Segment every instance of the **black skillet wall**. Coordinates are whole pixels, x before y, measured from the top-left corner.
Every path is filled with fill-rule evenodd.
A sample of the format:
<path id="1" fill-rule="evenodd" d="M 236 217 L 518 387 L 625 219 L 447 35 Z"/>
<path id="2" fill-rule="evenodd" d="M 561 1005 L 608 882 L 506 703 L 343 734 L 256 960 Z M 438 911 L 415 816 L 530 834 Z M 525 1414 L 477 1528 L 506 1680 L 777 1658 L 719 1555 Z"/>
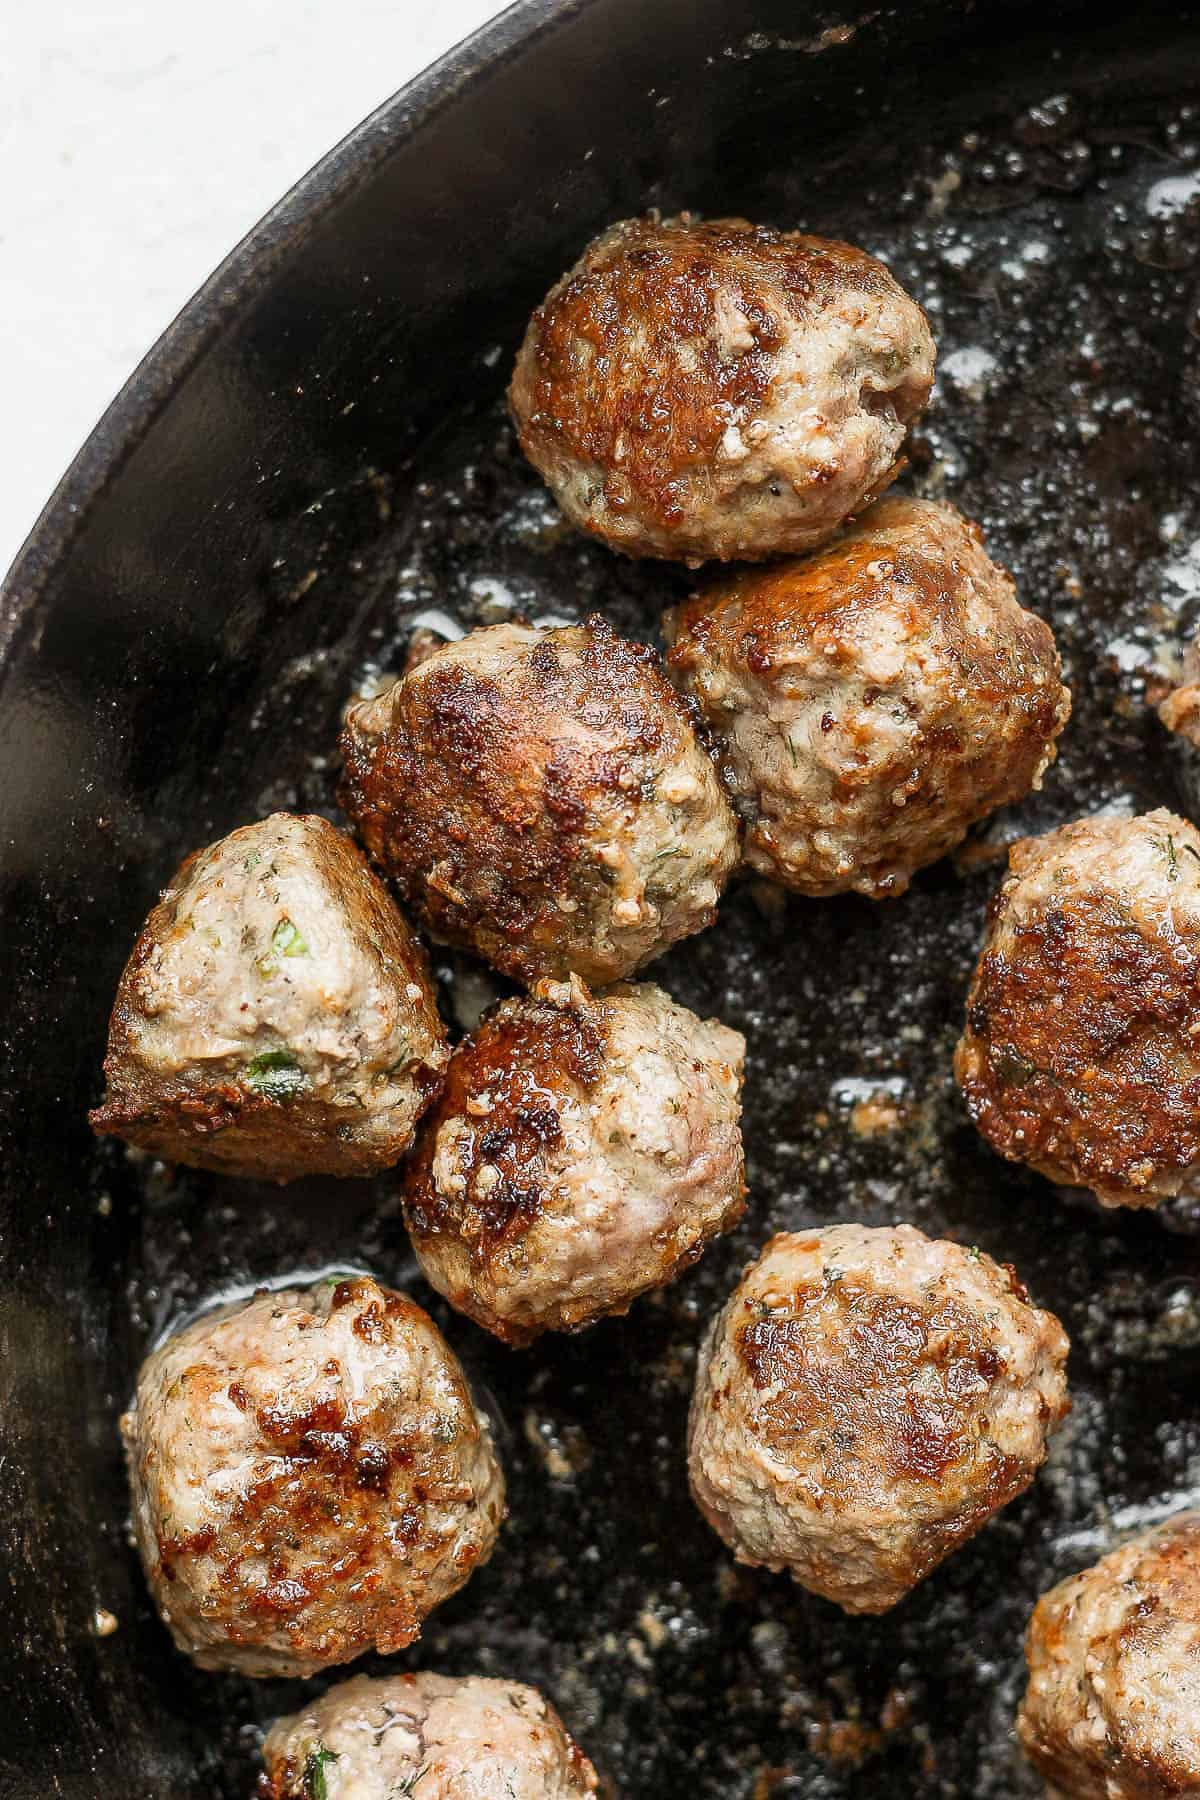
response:
<path id="1" fill-rule="evenodd" d="M 598 224 L 649 203 L 737 211 L 850 236 L 884 252 L 931 310 L 945 369 L 914 475 L 962 497 L 1062 637 L 1077 717 L 1048 790 L 1016 823 L 1041 825 L 1104 801 L 1187 804 L 1188 773 L 1143 707 L 1139 673 L 1200 591 L 1195 304 L 1200 238 L 1194 203 L 1147 200 L 1158 181 L 1200 167 L 1200 43 L 1188 8 L 925 4 L 847 16 L 765 0 L 597 0 L 578 7 L 521 8 L 410 101 L 383 113 L 278 213 L 196 304 L 95 438 L 7 586 L 0 750 L 3 975 L 0 1545 L 7 1571 L 0 1790 L 7 1800 L 248 1795 L 258 1727 L 299 1690 L 203 1677 L 169 1649 L 128 1548 L 116 1418 L 149 1335 L 217 1287 L 343 1259 L 416 1286 L 388 1183 L 269 1190 L 140 1169 L 87 1133 L 112 988 L 138 920 L 183 851 L 276 804 L 330 807 L 336 711 L 366 662 L 389 664 L 418 610 L 435 604 L 468 623 L 512 602 L 540 618 L 603 606 L 627 629 L 650 637 L 678 572 L 623 564 L 562 533 L 504 429 L 497 401 L 524 313 Z M 494 1562 L 429 1626 L 422 1661 L 543 1681 L 621 1792 L 647 1796 L 1018 1795 L 1032 1791 L 1008 1743 L 1023 1618 L 1039 1588 L 1198 1478 L 1200 1318 L 1192 1221 L 1107 1218 L 989 1159 L 963 1123 L 947 1075 L 966 974 L 996 864 L 931 872 L 902 903 L 789 904 L 778 915 L 735 893 L 715 930 L 662 965 L 667 986 L 748 1030 L 751 1205 L 745 1227 L 678 1288 L 619 1322 L 516 1358 L 437 1312 L 499 1415 L 514 1515 Z M 778 1579 L 735 1571 L 687 1503 L 680 1453 L 691 1357 L 700 1322 L 771 1228 L 842 1216 L 912 1219 L 1010 1256 L 1075 1337 L 1076 1420 L 1036 1490 L 889 1619 L 851 1623 Z M 889 1081 L 901 1100 L 901 1128 L 878 1140 L 855 1135 L 849 1103 Z M 115 1635 L 94 1634 L 97 1607 L 116 1615 Z"/>

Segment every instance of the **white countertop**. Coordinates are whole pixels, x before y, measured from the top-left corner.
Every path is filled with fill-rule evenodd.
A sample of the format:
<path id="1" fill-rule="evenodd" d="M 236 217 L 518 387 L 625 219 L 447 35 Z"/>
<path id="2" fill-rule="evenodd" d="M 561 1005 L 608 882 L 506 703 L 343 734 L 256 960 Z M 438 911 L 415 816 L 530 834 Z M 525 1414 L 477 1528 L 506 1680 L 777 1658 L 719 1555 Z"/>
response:
<path id="1" fill-rule="evenodd" d="M 237 240 L 326 150 L 413 75 L 498 10 L 494 0 L 182 0 L 8 0 L 0 40 L 0 323 L 4 434 L 0 455 L 0 576 L 6 569 L 70 459 L 144 352 Z"/>

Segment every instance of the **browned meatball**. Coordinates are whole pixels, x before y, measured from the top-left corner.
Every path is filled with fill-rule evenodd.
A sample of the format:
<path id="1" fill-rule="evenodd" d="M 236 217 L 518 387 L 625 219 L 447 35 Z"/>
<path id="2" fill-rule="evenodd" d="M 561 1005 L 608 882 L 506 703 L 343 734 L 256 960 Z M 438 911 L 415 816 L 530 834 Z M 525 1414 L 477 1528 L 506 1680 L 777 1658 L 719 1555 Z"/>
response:
<path id="1" fill-rule="evenodd" d="M 1014 1274 L 981 1254 L 902 1226 L 890 1230 L 843 1225 L 776 1236 L 744 1276 L 702 1345 L 689 1423 L 689 1471 L 693 1495 L 705 1516 L 742 1562 L 789 1572 L 800 1584 L 855 1613 L 880 1613 L 890 1608 L 1030 1483 L 1046 1456 L 1046 1441 L 1068 1411 L 1064 1366 L 1068 1344 L 1057 1318 L 1034 1307 Z"/>
<path id="2" fill-rule="evenodd" d="M 727 783 L 745 822 L 745 858 L 753 869 L 804 894 L 826 895 L 854 889 L 876 898 L 901 894 L 915 871 L 950 851 L 974 822 L 1039 785 L 1071 708 L 1051 631 L 1018 603 L 1010 576 L 987 557 L 978 530 L 948 505 L 897 496 L 876 504 L 855 528 L 812 557 L 739 573 L 697 594 L 667 622 L 670 672 L 696 700 L 721 749 Z"/>
<path id="3" fill-rule="evenodd" d="M 575 972 L 597 986 L 628 975 L 681 939 L 711 923 L 719 894 L 737 858 L 736 822 L 685 708 L 650 649 L 621 640 L 602 619 L 552 631 L 498 624 L 440 649 L 382 695 L 351 707 L 341 743 L 346 767 L 340 798 L 376 861 L 396 880 L 419 919 L 437 940 L 473 950 L 503 972 L 526 981 Z"/>
<path id="4" fill-rule="evenodd" d="M 453 1053 L 443 1102 L 431 1117 L 408 1169 L 405 1216 L 425 1276 L 451 1303 L 510 1344 L 523 1344 L 546 1329 L 577 1329 L 608 1313 L 624 1313 L 637 1295 L 671 1281 L 742 1215 L 744 1187 L 739 1097 L 745 1040 L 714 1020 L 702 1021 L 653 985 L 619 986 L 593 997 L 578 980 L 540 983 L 528 998 L 505 1002 Z"/>
<path id="5" fill-rule="evenodd" d="M 1144 1533 L 1043 1595 L 1034 1613 L 1025 1642 L 1030 1681 L 1017 1719 L 1023 1749 L 1062 1800 L 1168 1800 L 1200 1792 L 1200 1514 L 1190 1511 Z"/>
<path id="6" fill-rule="evenodd" d="M 878 260 L 845 244 L 725 219 L 703 223 L 685 214 L 665 221 L 654 215 L 614 225 L 589 247 L 533 315 L 513 375 L 509 398 L 521 443 L 571 521 L 628 554 L 685 559 L 756 559 L 803 551 L 825 540 L 894 478 L 907 426 L 926 404 L 932 380 L 935 347 L 924 315 Z"/>
<path id="7" fill-rule="evenodd" d="M 396 1163 L 411 1141 L 417 1120 L 436 1092 L 449 1054 L 424 953 L 358 848 L 322 818 L 276 814 L 188 857 L 147 919 L 120 982 L 110 1025 L 105 1103 L 91 1114 L 91 1125 L 168 1160 L 236 1174 L 286 1181 L 306 1174 L 365 1175 Z"/>
<path id="8" fill-rule="evenodd" d="M 1158 705 L 1159 716 L 1168 729 L 1182 736 L 1194 746 L 1200 747 L 1200 643 L 1194 642 L 1187 647 L 1183 657 L 1180 681 Z"/>
<path id="9" fill-rule="evenodd" d="M 205 1668 L 230 1668 L 253 1676 L 308 1675 L 374 1648 L 386 1654 L 414 1641 L 428 1612 L 458 1589 L 491 1552 L 503 1513 L 504 1486 L 484 1417 L 476 1411 L 460 1365 L 426 1313 L 403 1296 L 358 1277 L 320 1282 L 309 1289 L 266 1292 L 204 1315 L 153 1351 L 139 1374 L 135 1406 L 122 1422 L 128 1452 L 136 1536 L 153 1597 L 178 1646 Z"/>
<path id="10" fill-rule="evenodd" d="M 339 1684 L 299 1713 L 276 1722 L 263 1746 L 266 1774 L 259 1790 L 263 1800 L 391 1800 L 571 1800 L 597 1791 L 596 1771 L 566 1731 L 554 1708 L 534 1689 L 515 1682 L 476 1677 L 456 1678 L 424 1672 L 373 1679 L 361 1676 Z"/>
<path id="11" fill-rule="evenodd" d="M 955 1071 L 973 1121 L 994 1149 L 1063 1185 L 1088 1187 L 1105 1206 L 1153 1206 L 1166 1196 L 1193 1191 L 1200 1164 L 1200 835 L 1190 823 L 1162 809 L 1138 818 L 1087 818 L 1012 847 L 1007 877 L 991 906 L 984 943 L 968 997 L 966 1029 L 956 1052 Z"/>

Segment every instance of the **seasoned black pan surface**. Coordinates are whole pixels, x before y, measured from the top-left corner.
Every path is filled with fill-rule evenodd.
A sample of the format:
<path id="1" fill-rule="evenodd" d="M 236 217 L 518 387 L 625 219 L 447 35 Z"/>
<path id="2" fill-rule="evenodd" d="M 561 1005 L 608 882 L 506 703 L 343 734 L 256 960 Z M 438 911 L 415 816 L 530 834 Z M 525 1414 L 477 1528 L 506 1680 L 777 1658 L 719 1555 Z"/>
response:
<path id="1" fill-rule="evenodd" d="M 148 1341 L 214 1293 L 320 1266 L 365 1265 L 429 1304 L 496 1411 L 513 1516 L 492 1563 L 433 1618 L 405 1665 L 505 1673 L 546 1687 L 614 1787 L 628 1797 L 1034 1796 L 1011 1736 L 1025 1617 L 1044 1586 L 1200 1488 L 1200 1218 L 1111 1215 L 992 1158 L 967 1124 L 949 1069 L 983 914 L 1010 839 L 1100 807 L 1196 809 L 1200 782 L 1146 705 L 1146 684 L 1200 613 L 1200 43 L 1189 13 L 942 6 L 838 19 L 797 6 L 638 7 L 526 8 L 465 61 L 412 128 L 392 114 L 252 258 L 143 377 L 139 408 L 111 419 L 14 574 L 0 739 L 5 993 L 1 1544 L 11 1572 L 0 1781 L 5 1796 L 249 1796 L 261 1726 L 303 1690 L 199 1674 L 168 1647 L 130 1551 L 116 1421 Z M 408 1257 L 394 1179 L 276 1189 L 166 1171 L 87 1137 L 111 990 L 141 915 L 184 851 L 276 806 L 334 812 L 337 715 L 358 681 L 399 665 L 415 625 L 455 630 L 515 614 L 555 623 L 595 609 L 647 640 L 687 572 L 620 560 L 568 531 L 515 447 L 500 396 L 524 314 L 600 222 L 649 204 L 742 214 L 848 238 L 884 255 L 929 311 L 940 346 L 939 384 L 906 480 L 971 512 L 1062 646 L 1076 711 L 1044 790 L 894 902 L 780 900 L 747 884 L 728 895 L 718 925 L 654 969 L 677 997 L 746 1031 L 750 1203 L 743 1226 L 670 1291 L 583 1335 L 511 1354 L 430 1298 Z M 1036 1486 L 888 1617 L 853 1621 L 777 1577 L 737 1570 L 687 1500 L 682 1444 L 696 1338 L 743 1264 L 774 1230 L 845 1218 L 910 1221 L 1008 1259 L 1071 1332 L 1075 1412 Z M 437 958 L 448 1013 L 479 999 L 480 972 Z"/>

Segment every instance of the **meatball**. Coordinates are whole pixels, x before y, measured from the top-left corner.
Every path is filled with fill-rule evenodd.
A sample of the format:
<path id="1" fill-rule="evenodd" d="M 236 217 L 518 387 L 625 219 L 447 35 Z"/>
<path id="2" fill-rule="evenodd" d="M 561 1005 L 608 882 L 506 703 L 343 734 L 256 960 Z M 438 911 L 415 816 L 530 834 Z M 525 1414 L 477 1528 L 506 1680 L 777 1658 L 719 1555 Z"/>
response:
<path id="1" fill-rule="evenodd" d="M 443 1101 L 429 1121 L 407 1170 L 405 1216 L 425 1278 L 460 1310 L 510 1344 L 524 1344 L 546 1329 L 578 1329 L 606 1314 L 625 1312 L 640 1293 L 669 1282 L 700 1256 L 710 1239 L 733 1226 L 744 1211 L 743 1154 L 739 1120 L 744 1038 L 714 1020 L 702 1021 L 654 985 L 618 986 L 595 997 L 575 978 L 569 983 L 540 982 L 529 997 L 503 1002 L 453 1054 Z"/>
<path id="2" fill-rule="evenodd" d="M 929 398 L 936 352 L 925 315 L 878 260 L 846 244 L 725 219 L 705 223 L 685 214 L 664 220 L 654 216 L 617 223 L 594 242 L 535 312 L 518 356 L 509 398 L 522 447 L 572 522 L 627 554 L 699 561 L 765 558 L 804 551 L 824 541 L 893 479 L 907 428 Z"/>
<path id="3" fill-rule="evenodd" d="M 1200 1160 L 1200 836 L 1191 824 L 1163 809 L 1135 818 L 1099 817 L 1079 821 L 1012 847 L 1007 877 L 993 902 L 967 1005 L 966 1029 L 956 1052 L 955 1071 L 972 1118 L 993 1149 L 1063 1185 L 1090 1188 L 1105 1206 L 1149 1206 L 1194 1186 Z"/>
<path id="4" fill-rule="evenodd" d="M 122 1420 L 131 1478 L 135 1532 L 153 1596 L 177 1644 L 205 1668 L 225 1668 L 256 1676 L 307 1675 L 373 1648 L 388 1654 L 416 1639 L 426 1614 L 462 1586 L 476 1564 L 490 1555 L 503 1513 L 504 1486 L 485 1420 L 475 1407 L 460 1365 L 427 1315 L 406 1297 L 358 1277 L 322 1281 L 306 1289 L 271 1291 L 207 1313 L 155 1349 L 141 1368 L 133 1411 Z"/>
<path id="5" fill-rule="evenodd" d="M 1200 643 L 1191 643 L 1184 654 L 1180 682 L 1161 701 L 1158 707 L 1159 717 L 1169 730 L 1179 734 L 1194 746 L 1200 747 Z"/>
<path id="6" fill-rule="evenodd" d="M 1033 1613 L 1025 1647 L 1031 1677 L 1018 1717 L 1018 1733 L 1027 1754 L 1056 1793 L 1072 1800 L 1163 1800 L 1200 1791 L 1200 1513 L 1190 1511 L 1144 1533 L 1044 1594 Z"/>
<path id="7" fill-rule="evenodd" d="M 263 1746 L 267 1773 L 259 1785 L 260 1800 L 313 1800 L 314 1795 L 328 1794 L 328 1800 L 476 1800 L 565 1800 L 597 1791 L 595 1769 L 567 1733 L 554 1708 L 534 1689 L 514 1682 L 474 1677 L 457 1679 L 425 1672 L 374 1679 L 360 1676 L 336 1686 L 302 1712 L 276 1722 Z"/>
<path id="8" fill-rule="evenodd" d="M 411 1141 L 418 1120 L 439 1087 L 448 1052 L 424 953 L 360 851 L 323 818 L 276 814 L 186 858 L 146 921 L 119 984 L 108 1037 L 105 1103 L 91 1113 L 92 1127 L 171 1161 L 283 1182 L 308 1174 L 364 1175 L 395 1164 Z"/>
<path id="9" fill-rule="evenodd" d="M 777 1235 L 742 1279 L 702 1345 L 689 1423 L 689 1470 L 693 1496 L 706 1518 L 742 1562 L 789 1572 L 798 1583 L 856 1614 L 888 1610 L 1030 1483 L 1046 1456 L 1046 1441 L 1068 1411 L 1064 1366 L 1069 1343 L 1056 1317 L 1034 1308 L 1012 1270 L 951 1242 L 931 1240 L 909 1226 L 877 1230 L 851 1224 Z"/>
<path id="10" fill-rule="evenodd" d="M 711 762 L 697 741 L 686 705 L 665 679 L 653 650 L 621 640 L 602 619 L 552 631 L 498 624 L 445 646 L 379 697 L 351 707 L 342 741 L 346 770 L 340 798 L 374 858 L 396 882 L 433 938 L 477 953 L 504 973 L 525 981 L 576 974 L 598 985 L 629 975 L 676 941 L 711 924 L 721 890 L 738 857 L 736 824 Z"/>
<path id="11" fill-rule="evenodd" d="M 695 596 L 667 621 L 670 672 L 695 699 L 720 745 L 728 785 L 746 824 L 745 857 L 752 869 L 804 894 L 827 895 L 853 889 L 876 898 L 903 893 L 913 873 L 956 846 L 974 822 L 1039 785 L 1071 709 L 1051 631 L 1018 603 L 1010 576 L 985 554 L 978 530 L 948 505 L 896 496 L 874 506 L 855 528 L 813 557 L 737 574 Z"/>

